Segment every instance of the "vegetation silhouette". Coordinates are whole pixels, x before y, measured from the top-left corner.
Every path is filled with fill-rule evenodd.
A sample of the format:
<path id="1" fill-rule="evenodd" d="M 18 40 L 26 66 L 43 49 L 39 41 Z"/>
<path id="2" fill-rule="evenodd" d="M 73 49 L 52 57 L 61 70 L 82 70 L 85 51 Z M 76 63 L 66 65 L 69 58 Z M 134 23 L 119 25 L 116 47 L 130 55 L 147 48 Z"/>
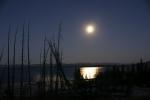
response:
<path id="1" fill-rule="evenodd" d="M 71 100 L 69 99 L 75 100 L 79 99 L 80 100 L 85 99 L 89 100 L 93 99 L 110 100 L 123 99 L 128 100 L 126 99 L 131 99 L 136 100 L 132 97 L 133 91 L 134 93 L 135 88 L 143 88 L 150 89 L 150 79 L 147 77 L 150 76 L 150 62 L 145 62 L 141 59 L 139 63 L 135 64 L 117 65 L 113 64 L 109 66 L 104 67 L 108 70 L 103 72 L 99 72 L 95 78 L 91 79 L 85 78 L 81 75 L 80 70 L 80 66 L 81 68 L 83 64 L 75 65 L 74 76 L 73 80 L 69 80 L 66 75 L 64 71 L 62 60 L 63 57 L 61 47 L 62 26 L 62 22 L 59 23 L 58 28 L 57 39 L 48 39 L 45 35 L 43 43 L 43 47 L 40 54 L 40 78 L 36 83 L 32 82 L 32 66 L 30 56 L 31 56 L 30 51 L 30 22 L 28 22 L 27 28 L 27 32 L 25 30 L 26 24 L 24 23 L 22 27 L 22 31 L 21 52 L 21 65 L 16 65 L 16 50 L 17 36 L 19 32 L 17 27 L 14 36 L 13 49 L 12 66 L 10 60 L 10 41 L 11 27 L 10 25 L 8 30 L 7 49 L 7 66 L 3 65 L 0 69 L 0 99 L 7 100 L 41 100 L 56 99 L 60 99 L 60 100 L 64 99 Z M 19 86 L 16 82 L 16 74 L 19 66 L 20 75 Z M 0 64 L 4 57 L 4 46 L 0 52 Z M 7 70 L 7 82 L 5 87 L 3 83 L 4 74 Z M 27 48 L 25 48 L 25 35 L 27 34 Z M 27 82 L 24 82 L 24 77 L 27 76 Z M 27 57 L 25 57 L 25 51 L 27 51 Z M 23 61 L 27 58 L 27 64 Z M 27 73 L 25 73 L 25 68 L 27 68 Z M 150 98 L 148 95 L 147 99 Z"/>

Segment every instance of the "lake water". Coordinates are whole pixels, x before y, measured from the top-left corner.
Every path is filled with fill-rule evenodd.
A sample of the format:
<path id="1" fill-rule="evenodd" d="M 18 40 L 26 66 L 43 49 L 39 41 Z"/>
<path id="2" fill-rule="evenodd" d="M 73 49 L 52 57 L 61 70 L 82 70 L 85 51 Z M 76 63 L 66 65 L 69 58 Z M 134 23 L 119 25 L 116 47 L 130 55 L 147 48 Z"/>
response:
<path id="1" fill-rule="evenodd" d="M 104 72 L 104 69 L 106 68 L 102 67 L 77 67 L 80 68 L 80 72 L 81 76 L 85 79 L 91 79 L 95 78 L 98 73 L 100 73 Z M 40 79 L 42 68 L 38 65 L 35 65 L 31 67 L 31 76 L 32 82 L 38 82 Z M 67 79 L 72 80 L 74 79 L 74 73 L 76 66 L 70 65 L 66 66 L 63 66 L 63 69 L 65 74 L 67 78 Z M 6 83 L 7 81 L 7 74 L 8 76 L 7 66 L 1 66 L 0 69 L 0 80 L 2 83 Z M 20 71 L 21 69 L 19 65 L 17 67 L 16 65 L 15 76 L 15 81 L 16 83 L 20 82 L 21 71 Z M 27 82 L 28 80 L 28 71 L 27 66 L 24 66 L 23 77 L 24 82 Z M 47 80 L 50 76 L 50 68 L 48 65 L 46 68 L 46 78 Z M 51 68 L 53 69 L 53 78 L 57 77 L 56 76 L 56 67 Z M 10 79 L 12 76 L 12 67 L 10 67 Z"/>

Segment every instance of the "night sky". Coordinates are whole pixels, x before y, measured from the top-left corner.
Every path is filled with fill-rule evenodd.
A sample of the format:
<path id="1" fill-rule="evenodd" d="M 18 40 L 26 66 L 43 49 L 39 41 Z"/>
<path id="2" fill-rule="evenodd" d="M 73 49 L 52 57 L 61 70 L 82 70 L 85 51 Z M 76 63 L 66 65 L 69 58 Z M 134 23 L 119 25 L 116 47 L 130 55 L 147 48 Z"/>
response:
<path id="1" fill-rule="evenodd" d="M 145 61 L 150 60 L 150 2 L 147 0 L 0 0 L 0 51 L 3 46 L 5 47 L 5 59 L 7 55 L 7 37 L 8 27 L 10 23 L 12 28 L 11 37 L 11 48 L 13 47 L 14 33 L 17 25 L 19 25 L 19 32 L 17 38 L 17 62 L 20 63 L 21 51 L 21 29 L 24 22 L 28 23 L 29 19 L 31 23 L 30 27 L 31 29 L 31 37 L 30 35 L 31 43 L 30 42 L 31 49 L 31 63 L 39 63 L 40 55 L 41 48 L 43 47 L 43 40 L 46 33 L 47 38 L 50 39 L 53 37 L 53 34 L 57 34 L 58 26 L 61 19 L 63 21 L 62 30 L 62 38 L 63 62 L 66 63 L 79 63 L 84 62 L 93 63 L 97 62 L 104 63 L 133 63 L 138 62 L 141 57 Z M 92 36 L 88 36 L 85 31 L 85 26 L 89 23 L 93 23 L 96 27 L 96 31 Z M 7 62 L 4 59 L 3 63 Z"/>

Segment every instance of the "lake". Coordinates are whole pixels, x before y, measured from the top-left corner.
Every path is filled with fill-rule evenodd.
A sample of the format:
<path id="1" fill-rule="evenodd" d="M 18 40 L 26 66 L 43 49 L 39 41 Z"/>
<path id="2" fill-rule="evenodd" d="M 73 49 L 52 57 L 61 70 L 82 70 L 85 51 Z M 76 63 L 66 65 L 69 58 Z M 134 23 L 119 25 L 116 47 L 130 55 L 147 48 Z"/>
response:
<path id="1" fill-rule="evenodd" d="M 102 67 L 77 67 L 80 69 L 80 73 L 83 78 L 86 79 L 92 79 L 96 77 L 96 75 L 105 71 L 104 69 L 106 68 Z M 42 69 L 39 65 L 32 65 L 31 70 L 31 76 L 32 82 L 36 82 L 40 80 L 41 73 Z M 63 69 L 65 74 L 67 78 L 67 79 L 72 80 L 74 79 L 74 73 L 76 66 L 72 65 L 65 65 L 67 66 L 63 66 Z M 8 82 L 7 81 L 7 76 L 8 72 L 7 70 L 7 66 L 1 66 L 0 69 L 0 79 L 2 83 Z M 20 78 L 21 74 L 20 72 L 21 68 L 18 64 L 16 67 L 15 74 L 15 81 L 16 83 L 20 82 Z M 24 82 L 27 82 L 28 80 L 28 70 L 27 66 L 24 66 L 23 77 Z M 48 79 L 50 75 L 50 67 L 48 66 L 46 66 L 46 79 Z M 56 76 L 56 67 L 52 67 L 53 71 L 53 78 L 57 77 Z M 12 66 L 10 66 L 10 79 L 12 75 Z"/>

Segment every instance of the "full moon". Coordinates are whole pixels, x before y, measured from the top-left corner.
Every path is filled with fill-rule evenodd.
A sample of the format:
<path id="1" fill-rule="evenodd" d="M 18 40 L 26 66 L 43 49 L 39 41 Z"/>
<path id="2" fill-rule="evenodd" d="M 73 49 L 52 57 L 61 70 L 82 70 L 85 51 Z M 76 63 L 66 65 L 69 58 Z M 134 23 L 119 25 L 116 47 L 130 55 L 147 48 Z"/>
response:
<path id="1" fill-rule="evenodd" d="M 85 29 L 85 31 L 89 34 L 93 34 L 95 30 L 95 27 L 92 25 L 87 25 Z"/>

